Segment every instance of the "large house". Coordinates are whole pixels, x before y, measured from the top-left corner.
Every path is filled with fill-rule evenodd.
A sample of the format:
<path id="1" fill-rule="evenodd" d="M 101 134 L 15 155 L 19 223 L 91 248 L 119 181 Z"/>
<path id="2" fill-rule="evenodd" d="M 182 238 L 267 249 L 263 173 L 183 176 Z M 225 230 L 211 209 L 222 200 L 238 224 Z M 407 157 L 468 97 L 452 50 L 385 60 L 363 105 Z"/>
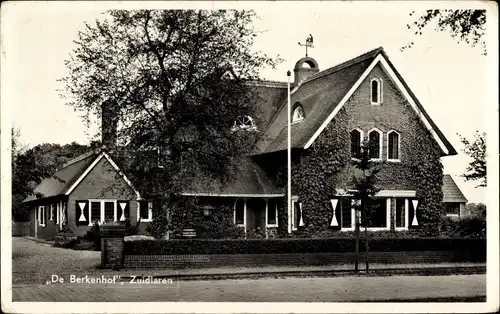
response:
<path id="1" fill-rule="evenodd" d="M 370 156 L 380 167 L 377 198 L 378 208 L 368 223 L 371 230 L 407 230 L 414 227 L 435 228 L 443 212 L 443 173 L 440 158 L 458 154 L 436 125 L 390 61 L 383 48 L 378 48 L 321 72 L 317 62 L 311 57 L 302 58 L 295 64 L 291 95 L 292 199 L 292 211 L 288 211 L 286 192 L 287 110 L 287 84 L 283 82 L 261 81 L 249 83 L 259 96 L 261 118 L 240 117 L 234 127 L 246 131 L 258 131 L 260 135 L 256 151 L 241 162 L 233 179 L 226 185 L 211 182 L 193 186 L 181 194 L 186 198 L 195 198 L 204 204 L 196 214 L 209 216 L 223 204 L 232 208 L 227 214 L 243 234 L 253 234 L 258 230 L 267 237 L 307 236 L 327 236 L 332 233 L 353 230 L 355 218 L 352 199 L 348 191 L 356 170 L 351 162 L 358 154 L 365 140 L 371 144 Z M 65 224 L 79 235 L 83 235 L 94 220 L 137 221 L 140 217 L 141 225 L 146 226 L 152 219 L 152 203 L 142 199 L 140 192 L 116 164 L 112 153 L 100 149 L 80 157 L 70 162 L 36 188 L 36 195 L 25 200 L 33 208 L 31 216 L 31 235 L 50 239 Z M 196 228 L 188 221 L 180 221 L 183 228 Z M 182 216 L 171 213 L 171 220 Z M 103 129 L 103 142 L 106 135 Z"/>

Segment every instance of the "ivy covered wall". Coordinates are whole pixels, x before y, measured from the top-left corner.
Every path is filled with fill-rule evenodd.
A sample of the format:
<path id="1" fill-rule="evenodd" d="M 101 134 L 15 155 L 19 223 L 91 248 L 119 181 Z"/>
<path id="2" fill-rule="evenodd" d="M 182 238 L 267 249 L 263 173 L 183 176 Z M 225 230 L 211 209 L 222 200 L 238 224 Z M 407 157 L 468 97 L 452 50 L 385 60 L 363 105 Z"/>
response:
<path id="1" fill-rule="evenodd" d="M 329 227 L 332 217 L 332 210 L 330 200 L 337 189 L 348 189 L 351 183 L 354 169 L 350 161 L 350 143 L 349 134 L 352 129 L 357 128 L 363 130 L 366 139 L 370 130 L 376 128 L 383 132 L 382 161 L 377 164 L 380 168 L 378 188 L 390 190 L 415 190 L 419 203 L 417 215 L 421 229 L 431 233 L 438 233 L 442 210 L 442 185 L 443 169 L 440 159 L 440 151 L 439 147 L 408 102 L 379 65 L 369 75 L 309 149 L 294 153 L 292 172 L 292 195 L 298 195 L 302 204 L 304 226 L 291 235 L 287 234 L 287 206 L 286 201 L 279 215 L 280 223 L 280 236 L 307 236 L 313 237 L 327 236 L 337 230 Z M 400 133 L 400 162 L 387 162 L 387 135 L 392 129 Z M 370 82 L 372 78 L 382 79 L 383 103 L 379 105 L 370 105 Z"/>

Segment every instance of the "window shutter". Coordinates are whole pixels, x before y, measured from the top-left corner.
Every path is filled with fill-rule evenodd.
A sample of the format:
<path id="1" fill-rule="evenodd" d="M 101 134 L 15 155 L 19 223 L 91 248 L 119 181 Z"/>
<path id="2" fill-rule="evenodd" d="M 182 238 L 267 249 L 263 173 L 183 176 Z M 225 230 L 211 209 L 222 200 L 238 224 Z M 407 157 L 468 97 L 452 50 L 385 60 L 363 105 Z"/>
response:
<path id="1" fill-rule="evenodd" d="M 77 226 L 84 225 L 88 225 L 89 223 L 87 210 L 88 212 L 88 202 L 86 201 L 76 201 L 75 204 L 75 208 L 76 216 L 75 214 L 76 224 Z"/>
<path id="2" fill-rule="evenodd" d="M 125 221 L 125 220 L 130 218 L 129 212 L 130 212 L 129 206 L 129 202 L 127 201 L 118 201 L 118 207 L 117 211 L 118 211 L 117 217 L 119 221 Z"/>

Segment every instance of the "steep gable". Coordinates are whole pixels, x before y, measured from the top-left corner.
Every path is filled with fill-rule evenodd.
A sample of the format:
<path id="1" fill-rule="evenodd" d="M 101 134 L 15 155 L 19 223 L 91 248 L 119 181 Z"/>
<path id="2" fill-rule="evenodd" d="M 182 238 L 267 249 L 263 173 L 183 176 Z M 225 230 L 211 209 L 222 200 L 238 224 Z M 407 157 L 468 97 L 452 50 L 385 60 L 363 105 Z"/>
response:
<path id="1" fill-rule="evenodd" d="M 292 107 L 299 103 L 304 109 L 306 118 L 299 123 L 291 125 L 292 148 L 309 148 L 338 112 L 376 66 L 380 65 L 408 101 L 419 118 L 438 144 L 443 155 L 457 155 L 455 150 L 435 124 L 389 60 L 382 48 L 378 48 L 365 54 L 327 70 L 318 73 L 310 77 L 292 91 L 291 100 Z M 287 149 L 287 104 L 286 99 L 273 119 L 269 127 L 257 145 L 257 154 L 269 153 Z"/>
<path id="2" fill-rule="evenodd" d="M 292 148 L 302 148 L 321 125 L 330 112 L 332 112 L 359 77 L 371 63 L 379 50 L 375 50 L 332 68 L 318 73 L 308 78 L 291 93 L 291 101 L 292 105 L 299 104 L 304 108 L 305 118 L 302 122 L 291 125 Z M 273 119 L 269 127 L 257 145 L 259 154 L 273 152 L 287 149 L 287 102 L 285 98 L 278 112 Z"/>

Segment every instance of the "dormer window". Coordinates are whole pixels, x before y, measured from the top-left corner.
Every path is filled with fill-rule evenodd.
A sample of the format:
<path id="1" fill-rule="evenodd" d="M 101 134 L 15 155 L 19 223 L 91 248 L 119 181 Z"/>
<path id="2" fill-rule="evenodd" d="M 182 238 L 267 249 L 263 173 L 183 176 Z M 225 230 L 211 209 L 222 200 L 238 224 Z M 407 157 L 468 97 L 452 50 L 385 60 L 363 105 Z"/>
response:
<path id="1" fill-rule="evenodd" d="M 305 118 L 304 110 L 303 110 L 302 106 L 298 105 L 299 106 L 296 106 L 293 112 L 292 119 L 292 123 L 294 123 L 299 122 Z"/>
<path id="2" fill-rule="evenodd" d="M 371 89 L 371 104 L 374 105 L 380 105 L 382 102 L 382 80 L 378 79 L 379 78 L 375 78 L 371 80 L 371 85 L 370 83 Z"/>
<path id="3" fill-rule="evenodd" d="M 249 116 L 239 116 L 234 123 L 234 124 L 232 128 L 233 131 L 242 130 L 246 130 L 253 131 L 257 130 L 257 128 L 255 122 L 253 118 Z"/>

